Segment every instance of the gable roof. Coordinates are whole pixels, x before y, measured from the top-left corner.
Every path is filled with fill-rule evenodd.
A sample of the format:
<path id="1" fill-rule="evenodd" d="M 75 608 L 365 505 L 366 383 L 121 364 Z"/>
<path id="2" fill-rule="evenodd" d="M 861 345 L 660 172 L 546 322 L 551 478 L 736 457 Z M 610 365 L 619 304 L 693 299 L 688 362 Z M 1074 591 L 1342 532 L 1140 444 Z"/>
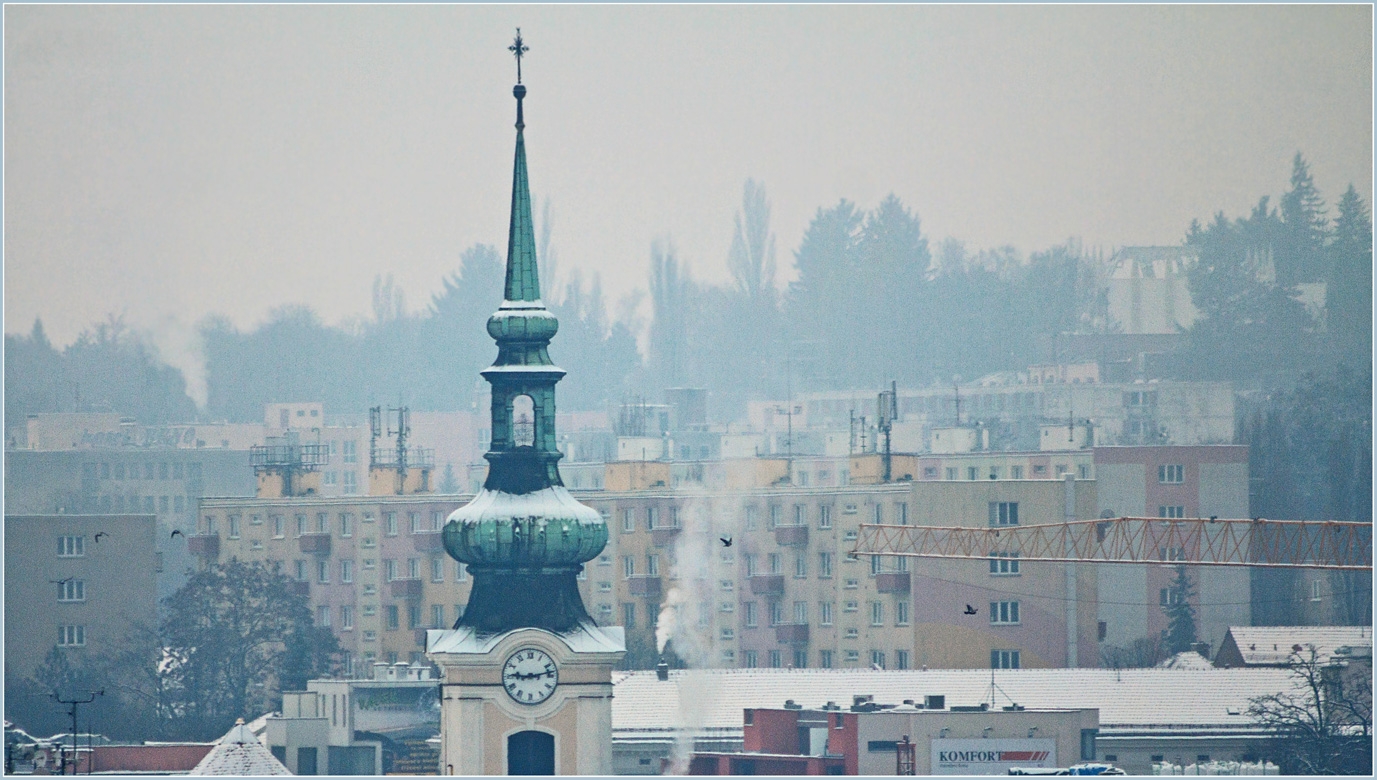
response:
<path id="1" fill-rule="evenodd" d="M 743 708 L 779 708 L 788 699 L 813 710 L 831 701 L 848 708 L 854 695 L 873 695 L 878 704 L 897 704 L 908 698 L 921 700 L 927 695 L 944 695 L 946 706 L 970 706 L 988 702 L 992 676 L 989 669 L 882 671 L 872 670 L 717 669 L 672 671 L 669 681 L 658 681 L 654 672 L 614 673 L 613 733 L 618 742 L 672 738 L 675 730 L 688 729 L 698 738 L 740 739 Z M 1025 669 L 997 671 L 997 707 L 1014 702 L 1030 709 L 1098 708 L 1101 734 L 1111 735 L 1151 733 L 1246 733 L 1257 729 L 1246 713 L 1251 698 L 1277 693 L 1295 686 L 1289 670 L 1269 668 L 1247 669 Z"/>
<path id="2" fill-rule="evenodd" d="M 1222 655 L 1231 640 L 1245 666 L 1285 666 L 1296 648 L 1314 645 L 1321 662 L 1327 662 L 1339 647 L 1364 647 L 1370 650 L 1373 644 L 1372 627 L 1328 626 L 1267 626 L 1263 627 L 1235 626 L 1229 628 L 1220 651 Z"/>
<path id="3" fill-rule="evenodd" d="M 267 747 L 255 737 L 241 718 L 234 727 L 220 739 L 205 757 L 190 771 L 190 775 L 237 776 L 260 776 L 289 775 L 287 768 L 273 756 Z"/>

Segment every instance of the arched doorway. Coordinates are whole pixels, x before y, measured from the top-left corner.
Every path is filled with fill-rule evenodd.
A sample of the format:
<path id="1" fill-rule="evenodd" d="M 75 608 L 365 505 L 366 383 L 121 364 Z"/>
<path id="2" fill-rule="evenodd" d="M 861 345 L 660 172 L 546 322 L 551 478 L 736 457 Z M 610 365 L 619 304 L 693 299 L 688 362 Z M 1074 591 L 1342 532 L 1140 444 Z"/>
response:
<path id="1" fill-rule="evenodd" d="M 555 771 L 554 738 L 552 734 L 536 731 L 520 731 L 508 737 L 507 752 L 507 775 L 553 775 Z"/>

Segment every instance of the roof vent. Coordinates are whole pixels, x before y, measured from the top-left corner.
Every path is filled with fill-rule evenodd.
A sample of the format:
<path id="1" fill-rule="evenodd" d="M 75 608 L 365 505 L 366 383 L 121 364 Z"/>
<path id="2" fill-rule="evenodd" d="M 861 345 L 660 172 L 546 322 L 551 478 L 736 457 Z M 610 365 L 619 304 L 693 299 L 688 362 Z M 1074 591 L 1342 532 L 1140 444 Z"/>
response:
<path id="1" fill-rule="evenodd" d="M 915 706 L 915 699 L 904 699 L 902 702 L 903 705 L 911 706 Z"/>
<path id="2" fill-rule="evenodd" d="M 657 679 L 660 681 L 669 681 L 669 667 L 667 663 L 662 661 L 657 664 L 656 669 Z"/>
<path id="3" fill-rule="evenodd" d="M 803 706 L 796 703 L 791 699 L 785 701 L 784 705 L 784 709 L 791 710 L 801 710 Z"/>

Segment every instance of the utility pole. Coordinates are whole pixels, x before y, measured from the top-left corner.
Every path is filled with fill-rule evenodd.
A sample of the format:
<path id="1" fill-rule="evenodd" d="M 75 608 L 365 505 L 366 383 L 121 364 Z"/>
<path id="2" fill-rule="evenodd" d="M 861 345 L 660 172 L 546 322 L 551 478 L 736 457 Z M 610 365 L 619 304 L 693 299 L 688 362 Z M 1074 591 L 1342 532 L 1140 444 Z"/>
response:
<path id="1" fill-rule="evenodd" d="M 97 691 L 90 691 L 88 698 L 67 700 L 61 698 L 57 692 L 52 693 L 51 697 L 61 704 L 69 705 L 72 721 L 72 774 L 77 774 L 78 752 L 78 708 L 80 704 L 90 703 L 98 696 L 104 696 L 104 689 Z"/>

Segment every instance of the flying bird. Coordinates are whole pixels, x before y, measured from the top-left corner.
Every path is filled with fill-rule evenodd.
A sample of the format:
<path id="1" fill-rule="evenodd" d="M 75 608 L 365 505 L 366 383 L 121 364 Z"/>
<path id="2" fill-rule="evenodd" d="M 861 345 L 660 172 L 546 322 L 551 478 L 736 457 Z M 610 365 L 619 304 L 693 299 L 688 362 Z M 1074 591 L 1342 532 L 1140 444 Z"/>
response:
<path id="1" fill-rule="evenodd" d="M 185 536 L 182 531 L 178 529 L 174 529 L 171 533 L 169 539 L 177 536 Z"/>
<path id="2" fill-rule="evenodd" d="M 733 542 L 732 537 L 719 537 L 720 542 L 722 543 L 724 547 L 731 547 Z"/>
<path id="3" fill-rule="evenodd" d="M 1209 522 L 1213 523 L 1217 522 L 1218 516 L 1216 515 L 1212 515 L 1208 518 Z"/>
<path id="4" fill-rule="evenodd" d="M 978 610 L 968 603 L 965 608 L 964 615 L 977 615 Z"/>
<path id="5" fill-rule="evenodd" d="M 98 532 L 94 535 L 93 540 L 95 543 L 99 543 L 101 537 L 109 535 L 105 532 Z"/>

